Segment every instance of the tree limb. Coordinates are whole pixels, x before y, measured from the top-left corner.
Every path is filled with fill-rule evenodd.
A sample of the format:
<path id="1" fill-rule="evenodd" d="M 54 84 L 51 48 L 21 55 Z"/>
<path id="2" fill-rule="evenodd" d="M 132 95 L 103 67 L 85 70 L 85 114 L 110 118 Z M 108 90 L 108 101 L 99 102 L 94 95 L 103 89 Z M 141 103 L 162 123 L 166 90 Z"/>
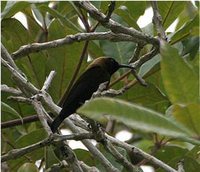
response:
<path id="1" fill-rule="evenodd" d="M 152 37 L 138 31 L 133 28 L 129 28 L 122 25 L 110 19 L 108 22 L 106 19 L 106 17 L 103 13 L 99 12 L 99 10 L 88 1 L 81 1 L 77 2 L 74 2 L 82 8 L 86 10 L 91 16 L 92 17 L 101 23 L 104 27 L 109 28 L 112 32 L 117 33 L 121 33 L 132 36 L 133 37 L 136 39 L 140 40 L 140 43 L 145 44 L 149 43 L 155 45 L 159 45 L 159 41 L 156 39 Z"/>
<path id="2" fill-rule="evenodd" d="M 138 39 L 126 34 L 116 34 L 110 31 L 106 32 L 98 32 L 82 33 L 78 33 L 74 35 L 68 35 L 64 38 L 59 39 L 47 42 L 41 43 L 34 43 L 27 45 L 22 46 L 16 51 L 12 53 L 12 58 L 15 60 L 21 57 L 25 56 L 29 54 L 48 49 L 53 48 L 59 47 L 67 44 L 71 44 L 75 42 L 77 42 L 89 40 L 101 40 L 120 41 L 129 41 L 139 43 L 144 42 L 139 39 Z"/>

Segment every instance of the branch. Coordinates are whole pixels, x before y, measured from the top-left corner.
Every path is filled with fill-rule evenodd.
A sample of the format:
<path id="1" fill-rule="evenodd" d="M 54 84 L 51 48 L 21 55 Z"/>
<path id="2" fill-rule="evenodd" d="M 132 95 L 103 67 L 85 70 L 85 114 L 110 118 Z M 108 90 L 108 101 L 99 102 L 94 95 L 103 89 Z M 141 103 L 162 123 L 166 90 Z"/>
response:
<path id="1" fill-rule="evenodd" d="M 115 1 L 111 1 L 111 2 L 108 7 L 108 11 L 106 16 L 105 19 L 106 21 L 110 21 L 108 20 L 110 19 L 113 12 L 115 8 Z"/>
<path id="2" fill-rule="evenodd" d="M 55 76 L 56 72 L 55 71 L 51 71 L 49 75 L 44 83 L 43 87 L 42 87 L 41 91 L 47 91 L 50 86 L 51 83 L 54 76 Z"/>
<path id="3" fill-rule="evenodd" d="M 125 157 L 119 153 L 119 152 L 108 139 L 105 145 L 104 143 L 104 145 L 109 152 L 114 156 L 117 161 L 118 162 L 124 166 L 128 171 L 137 172 L 142 171 L 140 170 L 139 169 L 139 168 L 130 163 L 126 158 L 127 157 Z"/>
<path id="4" fill-rule="evenodd" d="M 26 79 L 18 73 L 18 72 L 14 70 L 10 70 L 11 73 L 15 73 L 18 82 L 16 82 L 16 84 L 22 86 L 26 89 L 30 91 L 31 93 L 35 92 L 36 96 L 34 97 L 40 98 L 38 99 L 42 98 L 44 102 L 51 111 L 57 113 L 57 114 L 60 112 L 61 108 L 56 105 L 55 104 L 50 96 L 47 92 L 38 90 L 34 87 L 27 87 L 27 84 L 31 84 L 23 81 Z M 82 140 L 83 143 L 88 149 L 92 154 L 92 155 L 98 159 L 101 164 L 105 167 L 106 171 L 111 172 L 119 172 L 106 158 L 91 142 L 90 140 Z M 75 133 L 80 133 L 81 131 L 72 123 L 70 119 L 67 118 L 65 121 L 66 125 Z M 10 65 L 9 67 L 5 61 L 6 66 L 10 69 Z M 76 158 L 74 154 L 73 156 L 71 157 Z M 75 159 L 76 160 L 75 164 L 78 161 Z M 73 160 L 72 162 L 74 162 Z"/>
<path id="5" fill-rule="evenodd" d="M 117 33 L 121 33 L 132 36 L 133 37 L 139 41 L 140 43 L 145 44 L 149 43 L 154 45 L 158 45 L 159 43 L 160 42 L 156 39 L 150 36 L 145 35 L 145 34 L 138 31 L 133 28 L 130 28 L 123 26 L 120 24 L 110 19 L 111 20 L 107 21 L 106 17 L 103 13 L 99 12 L 99 10 L 88 1 L 81 1 L 79 2 L 74 2 L 82 8 L 86 10 L 91 16 L 92 17 L 101 23 L 104 27 L 109 28 L 112 32 Z"/>
<path id="6" fill-rule="evenodd" d="M 139 60 L 135 61 L 132 65 L 133 66 L 136 68 L 138 68 L 143 64 L 152 58 L 157 54 L 158 54 L 159 50 L 157 46 L 156 48 L 154 48 L 149 52 L 141 57 Z"/>
<path id="7" fill-rule="evenodd" d="M 157 2 L 155 1 L 151 1 L 151 3 L 153 10 L 153 15 L 154 13 L 153 18 L 153 22 L 156 27 L 158 35 L 160 38 L 166 41 L 167 39 L 164 28 L 163 29 L 162 22 L 162 17 L 159 12 Z"/>
<path id="8" fill-rule="evenodd" d="M 1 57 L 10 64 L 12 68 L 13 68 L 19 72 L 21 72 L 16 65 L 8 52 L 2 43 L 1 44 Z"/>
<path id="9" fill-rule="evenodd" d="M 184 167 L 184 160 L 183 159 L 179 161 L 178 164 L 178 172 L 185 172 Z"/>
<path id="10" fill-rule="evenodd" d="M 143 45 L 138 44 L 137 47 L 136 47 L 132 57 L 130 58 L 128 63 L 132 63 L 136 61 L 137 60 L 138 60 L 140 53 L 141 49 L 142 51 Z"/>
<path id="11" fill-rule="evenodd" d="M 11 72 L 13 76 L 16 81 L 16 82 L 20 82 L 17 84 L 21 83 L 19 84 L 23 85 L 23 88 L 28 89 L 26 90 L 33 94 L 37 94 L 39 91 L 36 87 L 31 84 L 28 80 L 19 73 L 19 71 L 12 67 L 8 62 L 1 58 L 1 61 L 4 66 L 8 68 L 7 69 Z"/>
<path id="12" fill-rule="evenodd" d="M 12 150 L 7 153 L 8 154 L 2 155 L 1 162 L 7 161 L 9 160 L 18 158 L 24 155 L 34 151 L 45 146 L 47 146 L 51 144 L 55 144 L 60 141 L 69 140 L 77 140 L 90 139 L 92 138 L 92 134 L 90 133 L 78 133 L 73 134 L 60 136 L 56 134 L 49 136 L 49 138 L 47 138 L 41 141 L 36 143 L 23 148 L 15 149 Z"/>
<path id="13" fill-rule="evenodd" d="M 108 140 L 112 141 L 110 142 L 114 144 L 115 144 L 115 145 L 123 148 L 129 152 L 133 152 L 138 154 L 140 155 L 154 164 L 164 169 L 165 171 L 170 172 L 177 172 L 176 170 L 166 164 L 160 160 L 149 154 L 148 154 L 140 149 L 132 145 L 130 145 L 124 142 L 118 140 L 112 137 L 113 136 L 106 135 Z"/>
<path id="14" fill-rule="evenodd" d="M 16 119 L 4 122 L 1 122 L 1 129 L 5 128 L 14 127 L 15 126 L 24 124 L 32 122 L 38 121 L 38 116 L 37 115 L 33 115 L 31 116 L 24 117 L 21 119 Z"/>
<path id="15" fill-rule="evenodd" d="M 78 33 L 74 35 L 69 35 L 64 38 L 59 39 L 47 42 L 41 43 L 34 43 L 27 45 L 21 46 L 16 52 L 12 53 L 12 58 L 15 60 L 19 58 L 27 55 L 31 53 L 33 53 L 44 50 L 52 48 L 60 47 L 60 46 L 68 44 L 73 44 L 71 43 L 78 42 L 88 40 L 101 40 L 120 41 L 130 41 L 138 43 L 142 43 L 143 41 L 139 40 L 141 39 L 133 38 L 132 36 L 124 34 L 116 34 L 112 32 L 108 31 L 110 32 L 101 32 L 83 33 Z"/>
<path id="16" fill-rule="evenodd" d="M 114 167 L 107 159 L 97 148 L 97 147 L 94 146 L 90 140 L 82 140 L 82 142 L 88 149 L 92 155 L 98 159 L 101 164 L 102 162 L 102 164 L 107 172 L 119 172 L 119 170 Z M 80 129 L 75 126 L 69 118 L 67 118 L 64 120 L 64 124 L 69 127 L 72 131 L 72 132 L 77 133 L 83 132 Z"/>
<path id="17" fill-rule="evenodd" d="M 23 94 L 19 89 L 11 88 L 13 87 L 8 87 L 8 86 L 4 84 L 2 85 L 1 86 L 1 92 L 5 92 L 10 93 L 15 95 L 19 95 L 18 96 Z"/>

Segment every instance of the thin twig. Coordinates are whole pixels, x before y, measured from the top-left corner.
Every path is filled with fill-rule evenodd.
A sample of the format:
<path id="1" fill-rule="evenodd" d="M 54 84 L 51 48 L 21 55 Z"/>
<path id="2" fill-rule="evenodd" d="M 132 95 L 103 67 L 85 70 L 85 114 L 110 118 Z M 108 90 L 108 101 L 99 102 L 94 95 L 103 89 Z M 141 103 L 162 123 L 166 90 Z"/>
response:
<path id="1" fill-rule="evenodd" d="M 54 78 L 54 77 L 56 73 L 55 71 L 51 71 L 49 75 L 45 81 L 43 86 L 41 90 L 42 91 L 48 91 L 48 87 L 49 88 L 53 78 Z"/>
<path id="2" fill-rule="evenodd" d="M 105 18 L 106 21 L 110 21 L 108 20 L 110 19 L 112 14 L 115 9 L 115 1 L 111 1 L 110 5 L 109 3 L 107 14 Z"/>
<path id="3" fill-rule="evenodd" d="M 13 94 L 18 96 L 24 94 L 18 89 L 16 89 L 12 87 L 8 87 L 8 86 L 4 84 L 2 85 L 1 86 L 1 92 L 5 92 Z"/>
<path id="4" fill-rule="evenodd" d="M 10 96 L 6 99 L 10 100 L 14 100 L 22 103 L 26 103 L 30 104 L 31 103 L 31 99 L 29 98 L 27 98 L 19 96 Z"/>
<path id="5" fill-rule="evenodd" d="M 178 172 L 185 172 L 184 167 L 184 160 L 183 159 L 179 161 L 178 164 Z"/>
<path id="6" fill-rule="evenodd" d="M 143 45 L 138 44 L 137 47 L 136 47 L 132 57 L 129 59 L 128 63 L 132 63 L 139 59 L 140 52 L 143 47 Z"/>
<path id="7" fill-rule="evenodd" d="M 153 10 L 153 15 L 154 13 L 153 18 L 153 22 L 155 25 L 157 30 L 158 36 L 162 39 L 166 41 L 167 39 L 167 35 L 166 37 L 165 31 L 162 25 L 162 16 L 160 15 L 157 3 L 157 1 L 151 1 L 151 3 Z"/>
<path id="8" fill-rule="evenodd" d="M 36 87 L 31 84 L 28 80 L 19 73 L 19 71 L 12 67 L 8 62 L 3 59 L 1 59 L 2 64 L 6 67 L 7 67 L 7 68 L 13 75 L 17 82 L 19 81 L 22 85 L 23 83 L 24 88 L 31 92 L 33 94 L 37 94 L 39 91 Z"/>
<path id="9" fill-rule="evenodd" d="M 118 163 L 122 164 L 128 171 L 137 172 L 141 171 L 135 166 L 128 161 L 125 156 L 124 156 L 120 153 L 119 152 L 108 139 L 107 141 L 104 145 L 109 152 L 114 156 Z"/>
<path id="10" fill-rule="evenodd" d="M 13 127 L 15 126 L 24 124 L 32 122 L 38 121 L 38 116 L 37 115 L 34 115 L 30 116 L 24 117 L 21 119 L 16 119 L 4 122 L 1 122 L 1 129 Z"/>

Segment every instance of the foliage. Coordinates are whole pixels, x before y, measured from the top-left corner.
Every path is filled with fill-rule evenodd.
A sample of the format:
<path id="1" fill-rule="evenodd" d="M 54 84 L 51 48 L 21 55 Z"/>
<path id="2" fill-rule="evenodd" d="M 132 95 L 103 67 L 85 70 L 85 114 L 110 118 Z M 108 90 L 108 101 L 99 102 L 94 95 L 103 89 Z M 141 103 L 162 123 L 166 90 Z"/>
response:
<path id="1" fill-rule="evenodd" d="M 136 83 L 125 93 L 117 98 L 100 98 L 92 100 L 81 107 L 78 112 L 99 121 L 106 127 L 108 117 L 101 114 L 108 114 L 118 121 L 113 131 L 108 134 L 115 136 L 118 131 L 126 129 L 135 135 L 139 135 L 142 140 L 130 142 L 140 148 L 147 147 L 146 151 L 150 154 L 154 152 L 154 156 L 175 168 L 181 159 L 185 159 L 185 171 L 190 172 L 200 170 L 200 160 L 199 155 L 200 147 L 196 145 L 200 143 L 200 128 L 199 79 L 199 2 L 197 1 L 195 7 L 190 1 L 180 2 L 164 2 L 158 1 L 158 7 L 163 20 L 163 25 L 165 30 L 178 18 L 178 24 L 173 33 L 166 33 L 169 40 L 169 44 L 161 42 L 160 53 L 142 65 L 138 71 L 139 75 L 145 78 L 148 86 L 144 87 Z M 24 45 L 36 42 L 44 42 L 53 40 L 81 32 L 86 32 L 84 28 L 78 23 L 78 18 L 81 12 L 70 1 L 44 2 L 37 2 L 1 1 L 1 27 L 2 33 L 1 38 L 3 44 L 10 53 L 14 52 Z M 65 45 L 58 48 L 45 50 L 30 54 L 15 61 L 18 66 L 26 75 L 29 81 L 37 87 L 41 89 L 46 77 L 51 70 L 56 70 L 56 75 L 51 85 L 49 92 L 55 102 L 59 101 L 68 85 L 72 77 L 78 63 L 85 42 L 79 42 L 69 45 Z M 20 148 L 37 142 L 45 138 L 46 134 L 39 122 L 34 122 L 11 128 L 2 129 L 2 153 L 5 153 L 14 148 Z M 90 42 L 83 62 L 79 74 L 88 66 L 88 61 L 104 55 L 111 56 L 121 63 L 128 63 L 137 45 L 132 42 L 113 42 L 106 40 L 96 40 Z M 124 1 L 117 1 L 115 10 L 112 15 L 113 19 L 125 26 L 132 27 L 140 31 L 144 31 L 154 37 L 157 36 L 156 29 L 150 24 L 142 29 L 136 22 L 146 9 L 150 7 L 150 3 L 144 1 L 138 2 Z M 2 92 L 2 122 L 25 117 L 35 114 L 33 106 L 6 99 L 11 94 Z M 53 162 L 57 162 L 50 152 L 48 154 L 46 149 L 41 149 L 18 159 L 12 160 L 7 163 L 10 171 L 39 171 L 38 167 L 36 167 L 35 162 L 44 158 Z M 77 149 L 75 152 L 78 158 L 87 164 L 95 166 L 102 170 L 100 163 L 85 150 Z M 16 86 L 9 71 L 2 65 L 2 83 L 12 87 Z M 135 79 L 131 74 L 114 85 L 113 88 L 118 89 Z M 105 14 L 109 3 L 105 1 L 94 1 L 93 4 Z M 26 17 L 27 23 L 27 28 L 19 21 L 12 16 L 21 11 Z M 108 159 L 123 172 L 123 167 L 116 163 L 112 156 Z M 150 49 L 148 45 L 141 50 L 140 56 L 146 54 Z M 119 77 L 124 71 L 120 70 L 113 76 L 112 81 Z M 92 26 L 97 22 L 88 15 L 88 19 Z M 109 30 L 99 25 L 95 31 L 102 31 Z M 110 156 L 105 150 L 101 150 L 106 156 Z M 49 4 L 54 5 L 54 8 L 50 8 Z M 45 162 L 49 164 L 52 162 Z"/>

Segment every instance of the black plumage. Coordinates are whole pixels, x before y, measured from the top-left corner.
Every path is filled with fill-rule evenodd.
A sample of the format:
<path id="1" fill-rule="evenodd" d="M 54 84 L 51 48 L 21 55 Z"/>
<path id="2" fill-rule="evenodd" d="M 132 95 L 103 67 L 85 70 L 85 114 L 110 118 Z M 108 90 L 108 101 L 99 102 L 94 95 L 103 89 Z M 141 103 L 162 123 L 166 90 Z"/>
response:
<path id="1" fill-rule="evenodd" d="M 132 68 L 131 66 L 125 65 L 121 65 L 112 58 L 100 57 L 99 57 L 92 62 L 81 76 L 80 76 L 71 89 L 66 99 L 63 104 L 62 110 L 52 123 L 51 126 L 52 132 L 55 132 L 64 119 L 70 115 L 76 112 L 76 111 L 86 100 L 90 99 L 93 93 L 98 89 L 100 84 L 105 82 L 108 81 L 108 84 L 112 75 L 114 73 L 120 68 L 124 67 L 128 68 Z"/>

